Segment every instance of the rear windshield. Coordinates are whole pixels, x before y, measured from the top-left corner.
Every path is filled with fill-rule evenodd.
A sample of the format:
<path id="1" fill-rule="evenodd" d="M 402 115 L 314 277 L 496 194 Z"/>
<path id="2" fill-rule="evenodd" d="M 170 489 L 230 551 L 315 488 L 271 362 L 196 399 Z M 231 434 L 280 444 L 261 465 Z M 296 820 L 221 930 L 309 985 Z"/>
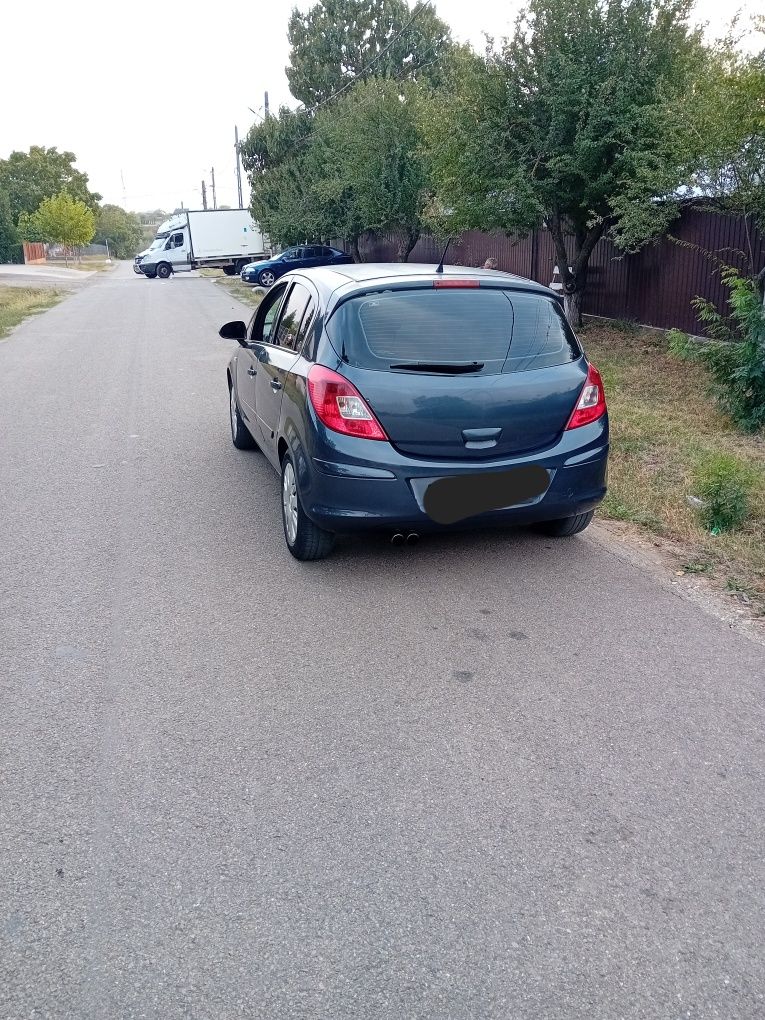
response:
<path id="1" fill-rule="evenodd" d="M 345 302 L 330 319 L 327 328 L 330 339 L 338 354 L 344 353 L 349 362 L 359 368 L 388 371 L 393 366 L 408 362 L 458 363 L 479 362 L 484 364 L 481 374 L 528 371 L 565 364 L 580 358 L 581 352 L 557 302 L 543 295 L 484 288 L 466 289 L 425 289 L 392 291 L 361 296 Z"/>

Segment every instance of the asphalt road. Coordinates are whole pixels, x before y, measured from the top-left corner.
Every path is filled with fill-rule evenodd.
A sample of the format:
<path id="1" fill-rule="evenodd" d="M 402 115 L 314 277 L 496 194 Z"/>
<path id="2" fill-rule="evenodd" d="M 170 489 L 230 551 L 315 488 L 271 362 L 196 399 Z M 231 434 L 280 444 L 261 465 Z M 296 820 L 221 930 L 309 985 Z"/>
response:
<path id="1" fill-rule="evenodd" d="M 330 560 L 305 566 L 288 557 L 280 533 L 278 480 L 259 454 L 235 452 L 229 439 L 224 368 L 231 349 L 216 332 L 239 308 L 213 281 L 196 278 L 147 281 L 121 265 L 0 342 L 0 1018 L 74 1020 L 281 1018 L 496 1018 L 500 1020 L 664 1020 L 765 1017 L 764 650 L 671 592 L 587 535 L 563 544 L 517 532 L 437 538 L 400 551 L 379 540 L 345 541 Z"/>

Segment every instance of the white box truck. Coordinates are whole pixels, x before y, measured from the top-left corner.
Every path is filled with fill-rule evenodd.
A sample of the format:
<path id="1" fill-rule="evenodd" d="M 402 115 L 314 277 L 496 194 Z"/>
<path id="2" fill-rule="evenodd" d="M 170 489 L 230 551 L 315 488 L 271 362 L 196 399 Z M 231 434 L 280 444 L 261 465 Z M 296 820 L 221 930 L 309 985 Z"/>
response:
<path id="1" fill-rule="evenodd" d="M 222 269 L 228 275 L 239 274 L 246 264 L 268 256 L 271 250 L 266 238 L 247 210 L 234 209 L 192 211 L 176 214 L 160 225 L 155 240 L 149 248 L 135 257 L 134 270 L 150 278 L 167 278 L 173 273 L 206 267 Z"/>

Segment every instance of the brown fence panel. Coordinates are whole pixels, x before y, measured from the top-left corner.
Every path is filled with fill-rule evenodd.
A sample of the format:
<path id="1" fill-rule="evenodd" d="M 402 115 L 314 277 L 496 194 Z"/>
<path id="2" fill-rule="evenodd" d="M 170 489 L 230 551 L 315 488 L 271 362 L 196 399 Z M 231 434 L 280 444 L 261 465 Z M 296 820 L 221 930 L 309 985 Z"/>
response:
<path id="1" fill-rule="evenodd" d="M 44 243 L 30 242 L 22 242 L 24 260 L 25 264 L 37 264 L 46 262 L 46 247 Z"/>
<path id="2" fill-rule="evenodd" d="M 586 314 L 627 320 L 664 329 L 675 327 L 699 333 L 700 327 L 691 303 L 699 295 L 725 309 L 728 293 L 720 278 L 721 263 L 747 270 L 765 265 L 765 238 L 740 216 L 727 215 L 697 205 L 687 207 L 671 228 L 669 236 L 633 255 L 625 255 L 608 240 L 601 241 L 593 251 L 583 309 Z M 445 262 L 452 265 L 481 266 L 489 256 L 497 259 L 499 269 L 549 285 L 557 259 L 549 231 L 542 229 L 522 238 L 468 231 L 450 245 Z M 365 261 L 388 262 L 397 260 L 398 239 L 394 233 L 363 235 L 359 247 Z M 434 264 L 439 261 L 442 248 L 431 235 L 421 236 L 408 261 Z"/>

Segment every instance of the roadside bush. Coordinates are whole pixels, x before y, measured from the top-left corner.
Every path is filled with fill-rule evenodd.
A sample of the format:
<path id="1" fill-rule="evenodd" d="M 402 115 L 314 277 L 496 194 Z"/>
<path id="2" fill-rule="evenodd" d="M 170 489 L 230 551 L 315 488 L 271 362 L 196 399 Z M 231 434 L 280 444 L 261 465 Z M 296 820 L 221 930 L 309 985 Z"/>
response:
<path id="1" fill-rule="evenodd" d="M 740 527 L 747 518 L 753 481 L 751 469 L 734 456 L 729 454 L 719 453 L 708 458 L 696 472 L 696 482 L 698 494 L 702 501 L 700 513 L 705 527 L 713 531 L 729 531 Z"/>
<path id="2" fill-rule="evenodd" d="M 765 310 L 754 282 L 744 278 L 733 268 L 727 267 L 721 277 L 731 291 L 729 302 L 732 312 L 727 319 L 708 300 L 697 298 L 692 302 L 700 320 L 704 325 L 710 340 L 700 344 L 678 330 L 668 332 L 670 349 L 675 356 L 704 363 L 712 376 L 712 390 L 720 405 L 743 431 L 754 432 L 765 427 Z"/>

